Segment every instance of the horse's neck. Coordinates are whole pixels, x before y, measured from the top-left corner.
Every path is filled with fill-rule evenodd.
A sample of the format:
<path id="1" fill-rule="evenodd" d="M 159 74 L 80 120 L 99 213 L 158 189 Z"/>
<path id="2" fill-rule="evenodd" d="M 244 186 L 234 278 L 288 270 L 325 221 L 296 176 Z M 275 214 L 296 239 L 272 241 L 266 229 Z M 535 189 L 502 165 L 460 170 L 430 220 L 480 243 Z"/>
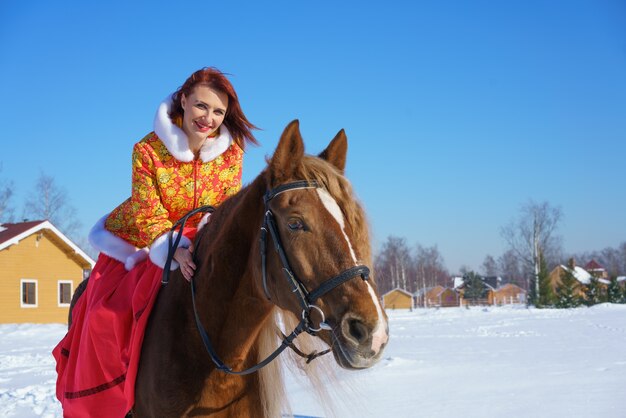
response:
<path id="1" fill-rule="evenodd" d="M 199 314 L 209 334 L 214 336 L 216 349 L 226 364 L 237 370 L 250 363 L 244 354 L 251 352 L 264 318 L 269 314 L 271 307 L 259 293 L 259 287 L 256 281 L 260 265 L 259 256 L 255 251 L 263 216 L 263 202 L 262 198 L 265 188 L 263 180 L 258 179 L 222 206 L 209 223 L 209 228 L 200 239 L 196 249 L 198 265 L 195 275 L 197 282 L 196 304 L 203 310 Z"/>

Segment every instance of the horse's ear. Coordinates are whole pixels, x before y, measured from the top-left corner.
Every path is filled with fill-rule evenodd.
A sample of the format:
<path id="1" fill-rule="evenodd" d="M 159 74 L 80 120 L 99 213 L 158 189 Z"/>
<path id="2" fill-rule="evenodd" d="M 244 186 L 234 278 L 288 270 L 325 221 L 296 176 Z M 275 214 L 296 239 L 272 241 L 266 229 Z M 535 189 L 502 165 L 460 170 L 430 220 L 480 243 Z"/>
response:
<path id="1" fill-rule="evenodd" d="M 304 144 L 299 129 L 299 121 L 296 119 L 287 125 L 280 139 L 269 165 L 273 183 L 278 184 L 292 178 L 296 169 L 300 164 L 304 154 Z"/>
<path id="2" fill-rule="evenodd" d="M 347 146 L 347 138 L 344 129 L 341 129 L 327 147 L 326 149 L 319 154 L 319 157 L 327 161 L 334 166 L 342 173 L 344 172 L 346 162 Z"/>

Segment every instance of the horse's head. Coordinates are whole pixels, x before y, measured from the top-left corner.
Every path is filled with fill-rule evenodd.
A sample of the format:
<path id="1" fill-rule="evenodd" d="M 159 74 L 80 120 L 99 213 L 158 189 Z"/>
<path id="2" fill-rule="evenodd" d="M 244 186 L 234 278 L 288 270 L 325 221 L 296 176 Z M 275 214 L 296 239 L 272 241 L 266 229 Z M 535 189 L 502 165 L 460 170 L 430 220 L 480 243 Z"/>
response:
<path id="1" fill-rule="evenodd" d="M 353 196 L 350 184 L 343 175 L 346 160 L 347 140 L 344 131 L 340 131 L 323 152 L 317 157 L 304 155 L 304 148 L 297 120 L 287 126 L 265 173 L 268 190 L 266 197 L 267 263 L 264 283 L 265 291 L 274 303 L 300 317 L 310 318 L 308 330 L 314 332 L 332 348 L 337 363 L 346 369 L 368 368 L 379 359 L 388 340 L 387 316 L 381 307 L 374 278 L 367 268 L 371 265 L 371 253 L 367 223 L 362 209 Z M 274 248 L 277 242 L 284 252 L 284 258 Z"/>

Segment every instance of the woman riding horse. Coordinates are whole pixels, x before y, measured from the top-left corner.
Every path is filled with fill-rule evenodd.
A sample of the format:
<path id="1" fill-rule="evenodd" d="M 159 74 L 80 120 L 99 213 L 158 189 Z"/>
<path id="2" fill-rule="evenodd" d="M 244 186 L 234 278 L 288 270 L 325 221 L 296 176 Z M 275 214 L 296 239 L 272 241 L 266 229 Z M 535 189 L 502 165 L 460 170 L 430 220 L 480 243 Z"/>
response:
<path id="1" fill-rule="evenodd" d="M 242 157 L 246 143 L 257 143 L 251 130 L 257 128 L 248 121 L 241 108 L 234 87 L 221 72 L 214 68 L 204 68 L 193 73 L 180 88 L 159 106 L 154 122 L 154 130 L 134 145 L 132 157 L 132 192 L 130 198 L 100 220 L 90 233 L 90 242 L 100 253 L 84 294 L 73 307 L 71 326 L 67 334 L 53 351 L 57 364 L 57 396 L 62 404 L 65 417 L 123 417 L 134 403 L 134 382 L 144 329 L 157 293 L 167 253 L 167 232 L 177 220 L 189 211 L 203 205 L 217 206 L 241 189 Z M 202 214 L 189 219 L 171 268 L 180 270 L 189 281 L 194 273 L 192 240 Z"/>

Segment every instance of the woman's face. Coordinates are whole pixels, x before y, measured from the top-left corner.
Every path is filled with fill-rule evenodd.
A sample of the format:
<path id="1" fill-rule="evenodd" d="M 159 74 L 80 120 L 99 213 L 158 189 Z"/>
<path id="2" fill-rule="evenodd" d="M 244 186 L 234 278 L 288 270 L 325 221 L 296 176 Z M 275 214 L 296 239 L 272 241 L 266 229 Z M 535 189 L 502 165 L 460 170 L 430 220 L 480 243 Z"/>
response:
<path id="1" fill-rule="evenodd" d="M 182 95 L 181 100 L 181 104 L 184 112 L 182 129 L 188 136 L 194 139 L 203 139 L 216 132 L 224 120 L 228 105 L 228 95 L 204 85 L 199 85 L 194 88 L 189 96 Z"/>

